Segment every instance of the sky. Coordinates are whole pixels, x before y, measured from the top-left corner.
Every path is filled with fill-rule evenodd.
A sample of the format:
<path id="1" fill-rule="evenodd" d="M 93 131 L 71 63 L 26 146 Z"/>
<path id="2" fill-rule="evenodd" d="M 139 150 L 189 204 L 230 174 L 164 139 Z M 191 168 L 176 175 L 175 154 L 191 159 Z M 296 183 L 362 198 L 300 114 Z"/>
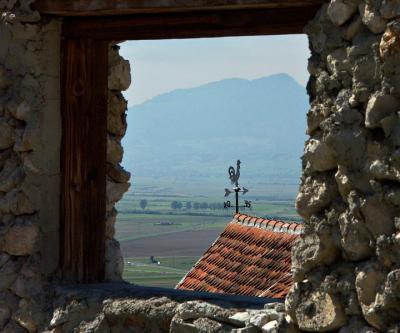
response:
<path id="1" fill-rule="evenodd" d="M 132 73 L 132 85 L 124 94 L 128 101 L 130 106 L 139 104 L 158 95 L 177 89 L 196 87 L 204 84 L 229 78 L 237 78 L 254 79 L 279 73 L 288 73 L 304 87 L 308 79 L 307 66 L 307 60 L 310 54 L 306 35 L 282 35 L 278 36 L 262 36 L 190 39 L 145 41 L 129 41 L 121 44 L 120 54 L 130 61 Z"/>

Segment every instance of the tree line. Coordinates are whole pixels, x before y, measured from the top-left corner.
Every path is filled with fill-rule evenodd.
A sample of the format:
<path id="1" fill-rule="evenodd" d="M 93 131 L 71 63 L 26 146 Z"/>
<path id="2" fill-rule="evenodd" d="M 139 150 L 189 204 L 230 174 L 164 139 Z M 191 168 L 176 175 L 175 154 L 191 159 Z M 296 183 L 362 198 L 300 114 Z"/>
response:
<path id="1" fill-rule="evenodd" d="M 205 209 L 216 210 L 223 209 L 224 207 L 222 203 L 218 203 L 198 202 L 194 202 L 188 201 L 184 202 L 178 201 L 172 201 L 170 205 L 171 209 L 175 210 L 179 210 L 183 209 L 188 210 L 193 210 L 191 209 L 198 210 L 200 209 L 205 210 Z M 144 210 L 148 205 L 148 200 L 144 199 L 141 199 L 139 203 L 140 208 Z"/>

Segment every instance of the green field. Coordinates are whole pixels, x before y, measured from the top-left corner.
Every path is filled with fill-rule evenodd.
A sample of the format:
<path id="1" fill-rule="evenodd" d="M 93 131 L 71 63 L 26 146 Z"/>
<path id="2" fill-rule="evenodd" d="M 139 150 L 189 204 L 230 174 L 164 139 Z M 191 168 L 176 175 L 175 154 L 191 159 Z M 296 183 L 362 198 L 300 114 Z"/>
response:
<path id="1" fill-rule="evenodd" d="M 215 194 L 207 196 L 200 193 L 201 186 L 176 184 L 170 185 L 161 183 L 156 185 L 135 185 L 134 191 L 127 193 L 117 206 L 119 212 L 116 227 L 116 237 L 121 243 L 125 258 L 125 265 L 124 278 L 128 281 L 136 284 L 169 287 L 174 287 L 193 265 L 207 248 L 223 230 L 232 217 L 234 210 L 223 209 L 224 196 Z M 241 211 L 248 214 L 263 217 L 270 217 L 286 219 L 298 219 L 294 206 L 294 200 L 290 198 L 289 193 L 294 197 L 294 188 L 284 187 L 279 196 L 273 197 L 272 191 L 277 191 L 277 185 L 269 185 L 267 191 L 258 190 L 244 198 L 252 201 L 252 210 Z M 160 255 L 156 259 L 160 261 L 160 265 L 150 263 L 149 254 Z M 170 204 L 175 201 L 181 203 L 181 208 L 173 209 Z M 186 248 L 175 248 L 182 241 L 186 241 Z M 140 200 L 146 200 L 147 205 L 144 209 L 140 207 Z M 186 208 L 187 201 L 192 204 L 192 208 Z M 191 194 L 195 189 L 199 190 L 196 195 Z M 193 207 L 196 203 L 204 208 Z M 200 240 L 198 235 L 202 235 Z"/>
<path id="2" fill-rule="evenodd" d="M 154 286 L 174 288 L 176 285 L 195 263 L 199 259 L 196 257 L 159 257 L 160 265 L 155 264 L 150 262 L 149 258 L 125 258 L 125 268 L 123 277 L 126 281 L 145 286 Z"/>

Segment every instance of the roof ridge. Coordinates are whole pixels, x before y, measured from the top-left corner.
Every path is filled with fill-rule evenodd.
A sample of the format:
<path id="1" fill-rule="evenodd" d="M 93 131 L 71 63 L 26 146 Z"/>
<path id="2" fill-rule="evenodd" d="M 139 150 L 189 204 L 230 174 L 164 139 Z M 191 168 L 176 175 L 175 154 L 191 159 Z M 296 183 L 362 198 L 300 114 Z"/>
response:
<path id="1" fill-rule="evenodd" d="M 250 227 L 265 229 L 275 232 L 279 232 L 291 234 L 298 234 L 302 233 L 304 228 L 303 224 L 293 221 L 286 221 L 270 219 L 266 218 L 262 218 L 245 214 L 237 213 L 234 217 L 231 223 L 234 223 Z"/>

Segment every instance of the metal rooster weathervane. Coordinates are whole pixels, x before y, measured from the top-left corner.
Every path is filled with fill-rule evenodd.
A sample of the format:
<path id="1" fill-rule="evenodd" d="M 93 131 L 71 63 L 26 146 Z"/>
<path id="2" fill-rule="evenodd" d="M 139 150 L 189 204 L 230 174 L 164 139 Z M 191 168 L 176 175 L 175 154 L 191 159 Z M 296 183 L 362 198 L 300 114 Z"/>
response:
<path id="1" fill-rule="evenodd" d="M 245 205 L 243 206 L 239 206 L 239 192 L 243 192 L 242 193 L 244 196 L 249 190 L 244 187 L 240 187 L 238 182 L 240 177 L 240 164 L 241 164 L 240 160 L 238 160 L 236 169 L 232 166 L 230 166 L 228 170 L 229 178 L 231 182 L 234 186 L 232 191 L 226 188 L 225 189 L 225 197 L 228 197 L 231 193 L 235 193 L 236 205 L 235 204 L 236 212 L 237 213 L 239 213 L 239 208 L 251 208 L 251 201 L 245 200 Z M 229 208 L 231 207 L 231 203 L 230 201 L 226 201 L 225 203 L 224 201 L 224 208 Z"/>

